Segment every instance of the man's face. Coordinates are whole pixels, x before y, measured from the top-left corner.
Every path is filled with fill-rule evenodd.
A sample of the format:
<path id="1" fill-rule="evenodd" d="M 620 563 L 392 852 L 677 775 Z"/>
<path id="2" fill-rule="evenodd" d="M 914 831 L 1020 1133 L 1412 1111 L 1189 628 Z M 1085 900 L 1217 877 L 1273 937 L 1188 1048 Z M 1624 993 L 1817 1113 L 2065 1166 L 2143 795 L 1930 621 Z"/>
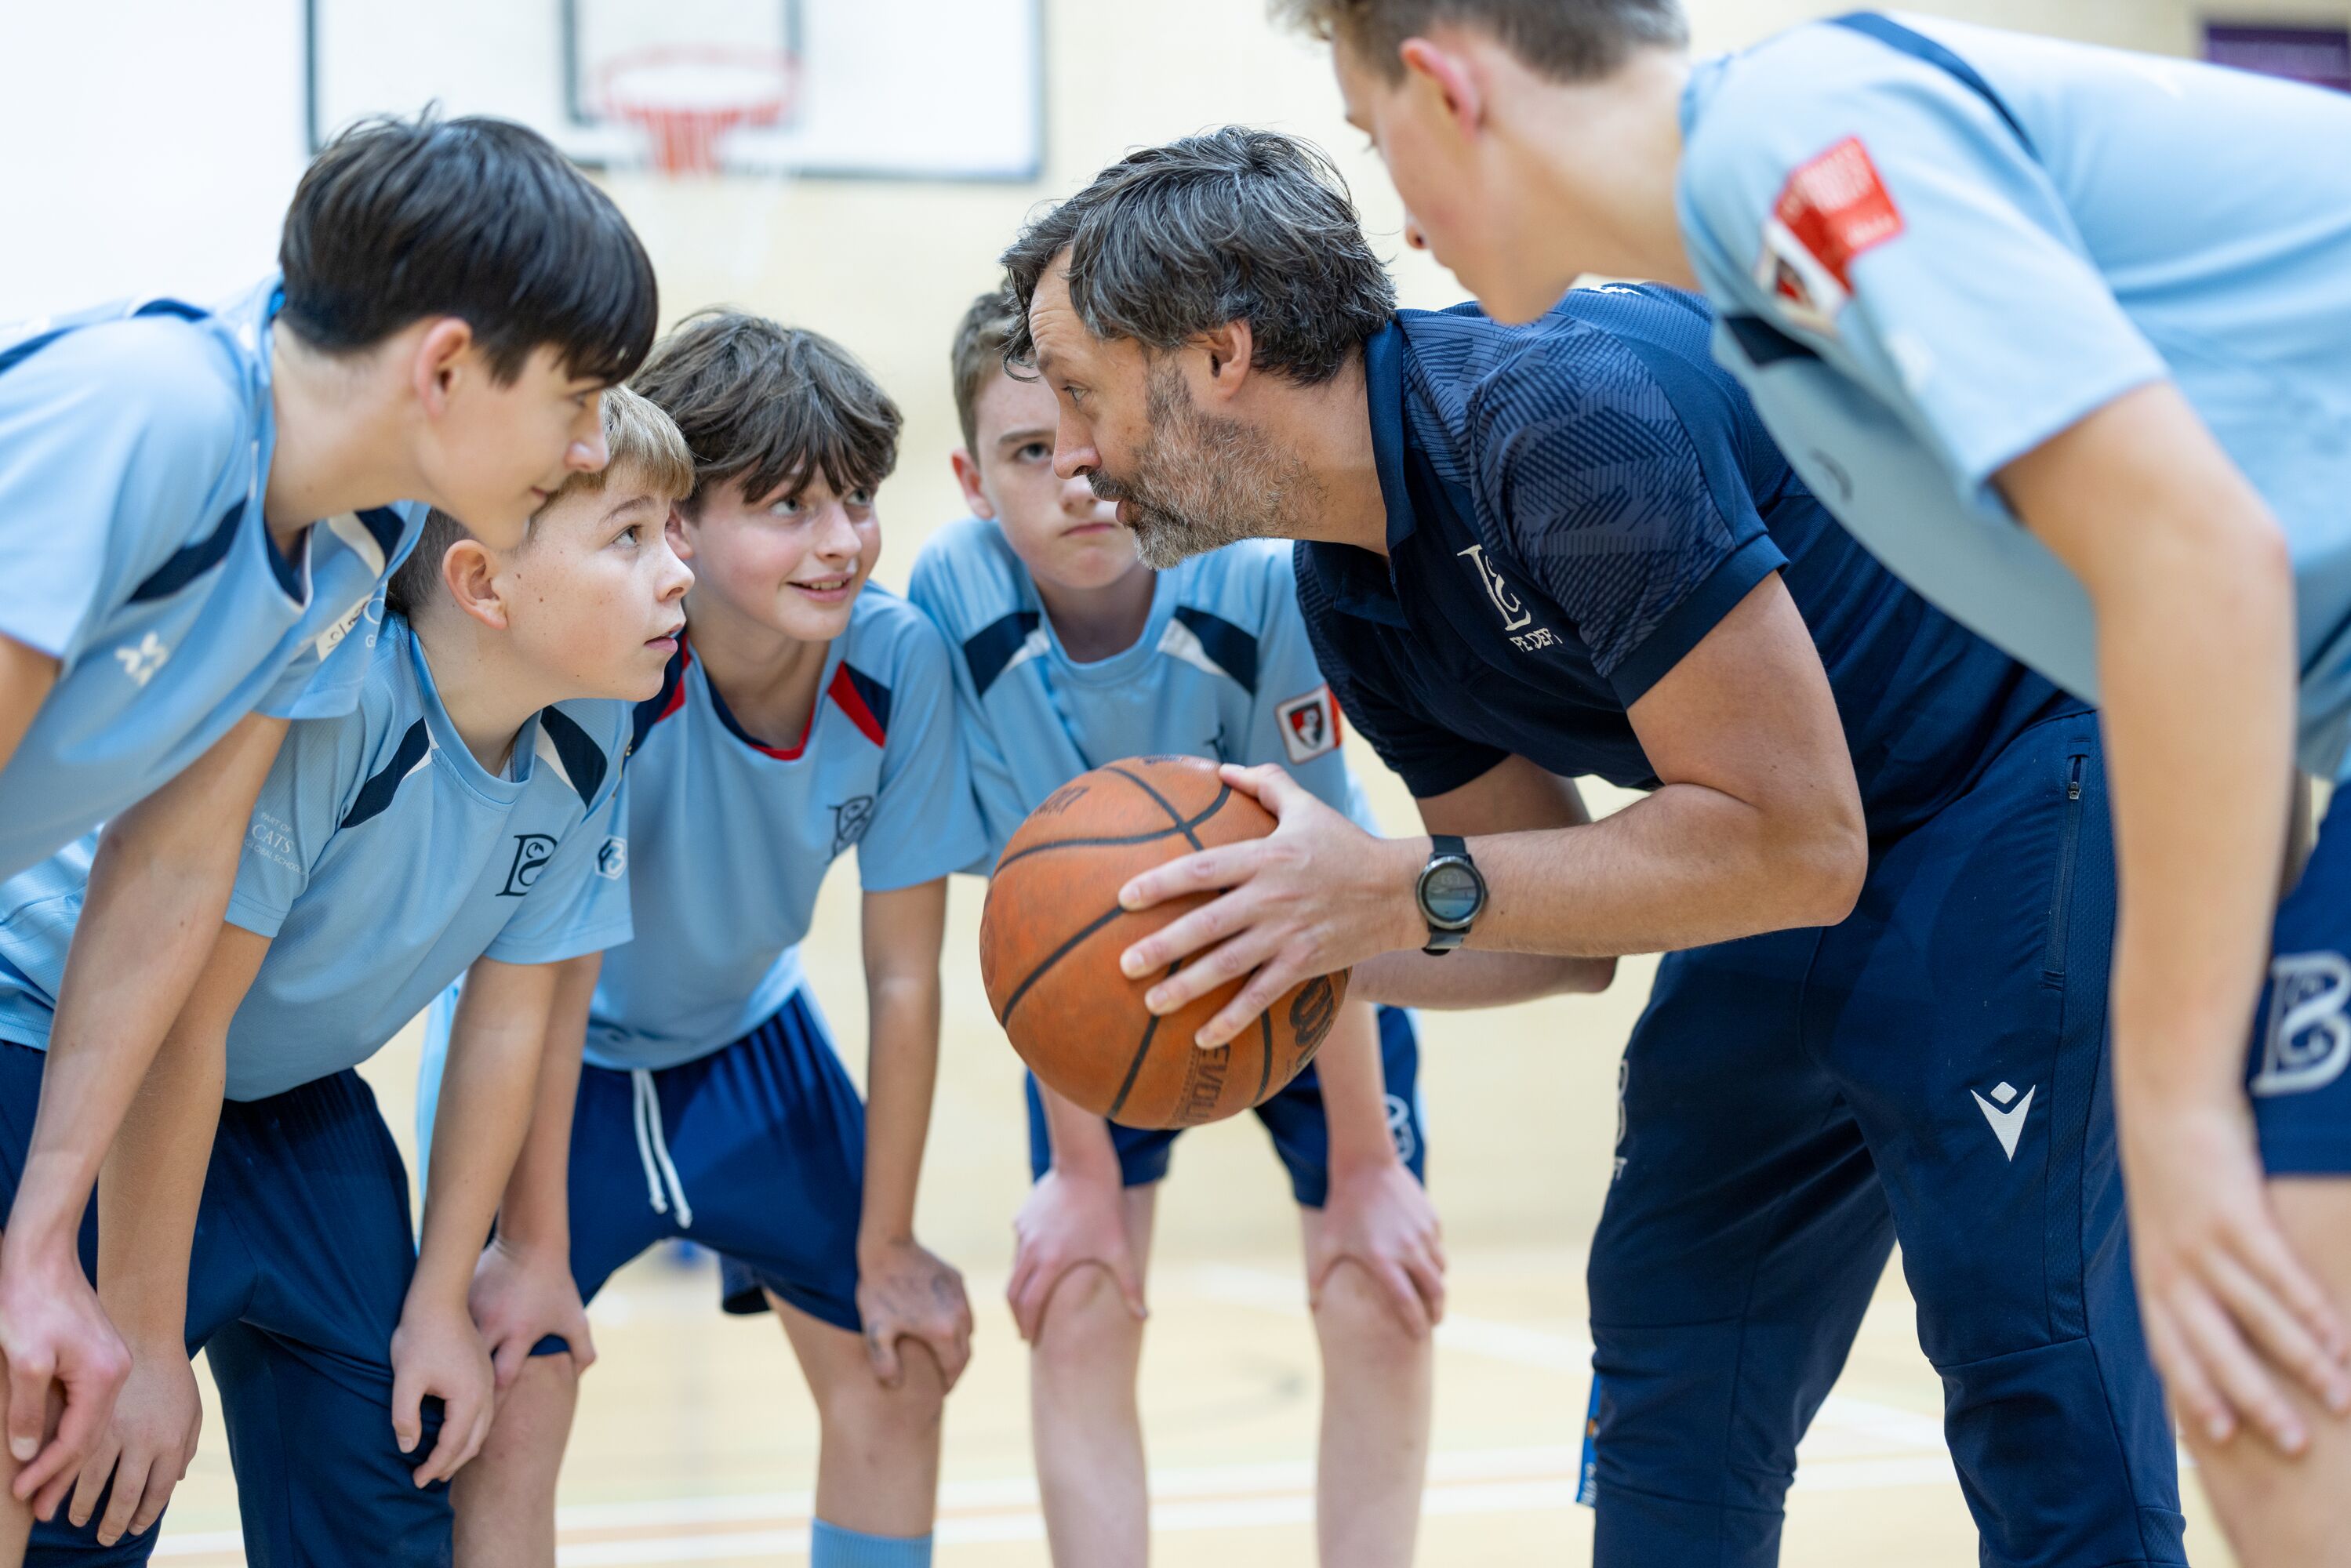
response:
<path id="1" fill-rule="evenodd" d="M 1406 208 L 1406 243 L 1432 253 L 1497 320 L 1531 321 L 1551 308 L 1574 282 L 1576 271 L 1559 268 L 1557 244 L 1529 244 L 1522 228 L 1532 221 L 1527 192 L 1489 137 L 1467 135 L 1440 88 L 1425 74 L 1410 70 L 1393 82 L 1342 37 L 1332 42 L 1332 61 L 1348 122 L 1367 134 Z"/>
<path id="2" fill-rule="evenodd" d="M 684 552 L 697 572 L 696 605 L 723 605 L 726 612 L 800 642 L 827 642 L 846 632 L 855 600 L 878 558 L 881 543 L 874 496 L 862 486 L 836 496 L 820 471 L 763 497 L 747 497 L 739 477 L 706 489 L 696 514 L 683 520 Z"/>
<path id="3" fill-rule="evenodd" d="M 694 576 L 672 549 L 666 527 L 674 507 L 668 497 L 647 487 L 633 472 L 616 474 L 601 492 L 582 491 L 562 497 L 540 511 L 525 544 L 501 554 L 499 571 L 516 652 L 576 696 L 642 701 L 656 695 L 685 621 L 682 602 Z"/>
<path id="4" fill-rule="evenodd" d="M 1186 375 L 1206 354 L 1196 347 L 1153 353 L 1133 340 L 1098 339 L 1078 319 L 1058 258 L 1038 285 L 1029 316 L 1039 373 L 1060 404 L 1052 471 L 1064 479 L 1085 477 L 1098 497 L 1116 503 L 1115 518 L 1133 532 L 1142 561 L 1159 570 L 1240 538 L 1291 537 L 1287 525 L 1311 480 L 1296 454 L 1280 447 L 1259 427 L 1228 413 L 1213 413 L 1201 406 Z"/>
<path id="5" fill-rule="evenodd" d="M 597 472 L 606 462 L 601 412 L 601 382 L 569 375 L 553 348 L 537 350 L 512 384 L 498 385 L 478 347 L 467 347 L 445 371 L 446 402 L 432 423 L 419 460 L 435 499 L 492 549 L 506 549 L 521 542 L 528 521 L 561 486 L 569 472 Z"/>
<path id="6" fill-rule="evenodd" d="M 1022 380 L 1000 371 L 982 389 L 974 404 L 977 449 L 957 471 L 975 513 L 996 520 L 1015 553 L 1038 580 L 1081 591 L 1107 586 L 1138 567 L 1134 537 L 1119 524 L 1112 503 L 1097 497 L 1084 476 L 1063 477 L 1054 472 L 1053 458 L 1057 415 L 1055 395 L 1040 379 Z"/>

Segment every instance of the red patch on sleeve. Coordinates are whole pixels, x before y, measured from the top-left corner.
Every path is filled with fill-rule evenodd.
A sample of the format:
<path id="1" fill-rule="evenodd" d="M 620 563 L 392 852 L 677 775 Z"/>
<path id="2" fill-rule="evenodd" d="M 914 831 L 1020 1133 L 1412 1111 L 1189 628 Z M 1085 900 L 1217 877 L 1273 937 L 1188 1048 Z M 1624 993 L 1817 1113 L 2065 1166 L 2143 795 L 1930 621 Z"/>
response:
<path id="1" fill-rule="evenodd" d="M 1773 218 L 1844 290 L 1851 290 L 1850 263 L 1861 254 L 1902 234 L 1905 223 L 1859 138 L 1850 136 L 1793 171 L 1774 204 Z"/>

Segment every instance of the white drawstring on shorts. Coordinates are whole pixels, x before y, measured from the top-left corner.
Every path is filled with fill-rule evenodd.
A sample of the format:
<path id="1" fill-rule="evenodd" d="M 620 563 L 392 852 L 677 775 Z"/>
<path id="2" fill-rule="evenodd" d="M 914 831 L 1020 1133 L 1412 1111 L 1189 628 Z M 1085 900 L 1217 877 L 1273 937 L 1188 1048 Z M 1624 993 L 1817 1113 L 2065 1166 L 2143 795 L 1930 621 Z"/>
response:
<path id="1" fill-rule="evenodd" d="M 692 1211 L 666 1145 L 662 1123 L 661 1105 L 651 1070 L 636 1069 L 632 1071 L 635 1130 L 638 1147 L 648 1185 L 651 1207 L 658 1214 L 668 1214 L 674 1206 L 680 1228 L 692 1228 Z"/>

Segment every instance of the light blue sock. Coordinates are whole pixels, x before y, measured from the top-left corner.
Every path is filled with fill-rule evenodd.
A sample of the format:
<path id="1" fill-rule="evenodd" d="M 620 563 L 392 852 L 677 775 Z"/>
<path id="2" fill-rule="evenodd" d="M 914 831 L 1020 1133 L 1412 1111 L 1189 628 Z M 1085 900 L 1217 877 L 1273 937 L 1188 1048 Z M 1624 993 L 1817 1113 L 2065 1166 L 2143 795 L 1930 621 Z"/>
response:
<path id="1" fill-rule="evenodd" d="M 813 1521 L 810 1568 L 931 1568 L 934 1538 L 929 1534 L 910 1538 L 877 1536 L 853 1531 L 817 1520 Z"/>

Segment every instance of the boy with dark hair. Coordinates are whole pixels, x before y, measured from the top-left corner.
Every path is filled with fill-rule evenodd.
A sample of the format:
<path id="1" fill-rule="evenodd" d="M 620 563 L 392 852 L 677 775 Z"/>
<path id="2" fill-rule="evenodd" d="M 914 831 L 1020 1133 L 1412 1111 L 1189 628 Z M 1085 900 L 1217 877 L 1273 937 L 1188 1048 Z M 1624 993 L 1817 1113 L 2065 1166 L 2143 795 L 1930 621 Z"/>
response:
<path id="1" fill-rule="evenodd" d="M 630 371 L 651 341 L 657 310 L 650 265 L 616 209 L 538 135 L 498 120 L 365 122 L 335 140 L 303 176 L 285 221 L 278 275 L 220 310 L 155 298 L 0 330 L 0 545 L 10 566 L 0 592 L 0 876 L 20 873 L 104 821 L 26 1168 L 0 1248 L 0 1351 L 8 1359 L 8 1444 L 0 1470 L 47 1515 L 62 1495 L 122 1375 L 121 1350 L 81 1278 L 73 1241 L 103 1152 L 219 925 L 250 807 L 288 719 L 349 713 L 364 679 L 377 614 L 364 611 L 431 503 L 467 518 L 492 547 L 507 546 L 567 476 L 601 465 L 596 393 Z M 36 1461 L 53 1375 L 67 1396 L 56 1439 Z M 156 983 L 124 988 L 113 981 L 135 970 Z M 355 628 L 359 647 L 328 657 Z"/>
<path id="2" fill-rule="evenodd" d="M 951 460 L 974 517 L 935 534 L 915 563 L 909 592 L 961 653 L 954 668 L 973 778 L 994 850 L 1055 789 L 1085 769 L 1126 756 L 1177 752 L 1285 765 L 1330 804 L 1376 827 L 1340 752 L 1340 718 L 1300 624 L 1287 549 L 1251 541 L 1156 572 L 1136 559 L 1134 539 L 1082 480 L 1052 474 L 1053 394 L 1040 382 L 1008 375 L 1003 351 L 1019 327 L 1019 306 L 1000 289 L 977 298 L 959 327 L 950 361 L 966 444 Z M 1322 1561 L 1369 1568 L 1411 1562 L 1427 1451 L 1435 1322 L 1442 1316 L 1444 1262 L 1437 1215 L 1420 1186 L 1427 1156 L 1411 1015 L 1351 999 L 1315 1063 L 1258 1112 L 1290 1176 L 1304 1231 L 1308 1291 L 1326 1372 L 1316 1518 Z M 1034 1442 L 1050 1542 L 1056 1562 L 1094 1568 L 1141 1568 L 1149 1529 L 1144 1436 L 1135 1395 L 1156 1184 L 1166 1176 L 1177 1133 L 1116 1127 L 1075 1107 L 1028 1077 L 1032 1191 L 1014 1226 L 1019 1241 L 1008 1295 L 1031 1354 Z"/>
<path id="3" fill-rule="evenodd" d="M 1352 964 L 1359 994 L 1391 1002 L 1474 985 L 1497 957 L 1664 951 L 1650 1002 L 1627 1047 L 1617 1168 L 1590 1260 L 1600 1563 L 1772 1563 L 1798 1439 L 1832 1385 L 1897 1237 L 1926 1351 L 1944 1377 L 1947 1436 L 1990 1559 L 2014 1565 L 2180 1562 L 2172 1440 L 2132 1304 L 2102 1044 L 2111 922 L 2103 772 L 2094 714 L 1902 589 L 1811 496 L 1708 351 L 1709 315 L 1693 296 L 1644 285 L 1573 290 L 1530 328 L 1499 326 L 1473 309 L 1396 312 L 1320 382 L 1258 367 L 1259 319 L 1289 335 L 1388 297 L 1334 170 L 1302 143 L 1238 127 L 1186 139 L 1123 162 L 1030 227 L 1008 255 L 1039 371 L 1061 397 L 1056 470 L 1092 476 L 1157 559 L 1248 532 L 1296 537 L 1299 599 L 1320 665 L 1346 713 L 1419 798 L 1428 839 L 1374 839 L 1275 769 L 1227 769 L 1280 819 L 1269 838 L 1182 857 L 1126 884 L 1128 908 L 1225 889 L 1121 955 L 1161 1013 L 1246 974 L 1238 998 L 1199 1032 L 1217 1045 L 1299 977 Z M 1646 794 L 1599 822 L 1568 818 L 1569 779 L 1591 772 Z M 1349 256 L 1306 274 L 1257 264 L 1343 225 Z M 1147 283 L 1164 339 L 1102 334 Z M 1360 295 L 1315 306 L 1328 278 L 1355 277 Z"/>
<path id="4" fill-rule="evenodd" d="M 1351 120 L 1373 135 L 1425 241 L 1499 316 L 1532 317 L 1584 270 L 1701 286 L 1721 316 L 1713 346 L 1814 490 L 1884 562 L 1946 611 L 2074 693 L 2100 699 L 2117 766 L 2123 870 L 2113 1053 L 2142 1310 L 2206 1485 L 2248 1563 L 2351 1563 L 2343 1502 L 2351 1477 L 2351 833 L 2325 834 L 2290 896 L 2277 900 L 2295 767 L 2333 779 L 2351 771 L 2351 100 L 2295 82 L 1946 22 L 1862 13 L 1798 26 L 1736 56 L 1692 63 L 1671 0 L 1527 6 L 1513 0 L 1285 0 L 1281 7 L 1327 32 Z M 1573 30 L 1603 40 L 1586 59 L 1557 57 L 1535 41 Z"/>
<path id="5" fill-rule="evenodd" d="M 445 1480 L 478 1446 L 488 1421 L 491 1368 L 465 1306 L 474 1263 L 527 1124 L 559 961 L 628 937 L 627 892 L 605 848 L 618 831 L 631 702 L 656 688 L 680 628 L 687 572 L 667 546 L 664 522 L 693 476 L 682 439 L 651 405 L 615 389 L 601 401 L 611 465 L 567 479 L 510 549 L 495 550 L 439 512 L 424 530 L 434 555 L 405 565 L 350 714 L 295 723 L 259 794 L 225 925 L 110 1159 L 79 1246 L 135 1355 L 109 1439 L 82 1469 L 68 1518 L 36 1528 L 35 1563 L 140 1563 L 193 1441 L 198 1407 L 189 1356 L 205 1350 L 228 1425 L 248 1560 L 266 1568 L 338 1563 L 445 1564 L 452 1548 Z M 19 1170 L 58 985 L 90 861 L 85 841 L 16 880 L 0 937 L 0 1148 Z M 450 1058 L 459 1081 L 423 1217 L 421 1255 L 411 1238 L 406 1174 L 366 1087 L 353 1071 L 470 964 L 474 977 Z"/>
<path id="6" fill-rule="evenodd" d="M 585 1019 L 566 1011 L 531 1134 L 476 1276 L 473 1307 L 507 1385 L 487 1448 L 457 1488 L 459 1562 L 474 1568 L 552 1568 L 556 1487 L 585 1335 L 581 1307 L 616 1270 L 664 1238 L 686 1237 L 722 1255 L 728 1312 L 777 1314 L 814 1394 L 821 1424 L 811 1562 L 815 1568 L 911 1568 L 929 1562 L 944 1398 L 967 1363 L 971 1321 L 959 1274 L 915 1242 L 914 1207 L 935 1073 L 946 878 L 986 849 L 959 741 L 947 648 L 918 610 L 867 580 L 882 542 L 873 491 L 893 468 L 901 415 L 860 364 L 826 338 L 751 315 L 718 310 L 692 317 L 660 342 L 634 384 L 675 417 L 695 456 L 695 487 L 678 516 L 680 550 L 697 569 L 685 635 L 657 695 L 635 709 L 627 846 L 635 940 L 572 966 L 565 985 Z M 862 887 L 871 1110 L 859 1100 L 804 981 L 798 952 L 826 870 L 854 847 Z"/>

